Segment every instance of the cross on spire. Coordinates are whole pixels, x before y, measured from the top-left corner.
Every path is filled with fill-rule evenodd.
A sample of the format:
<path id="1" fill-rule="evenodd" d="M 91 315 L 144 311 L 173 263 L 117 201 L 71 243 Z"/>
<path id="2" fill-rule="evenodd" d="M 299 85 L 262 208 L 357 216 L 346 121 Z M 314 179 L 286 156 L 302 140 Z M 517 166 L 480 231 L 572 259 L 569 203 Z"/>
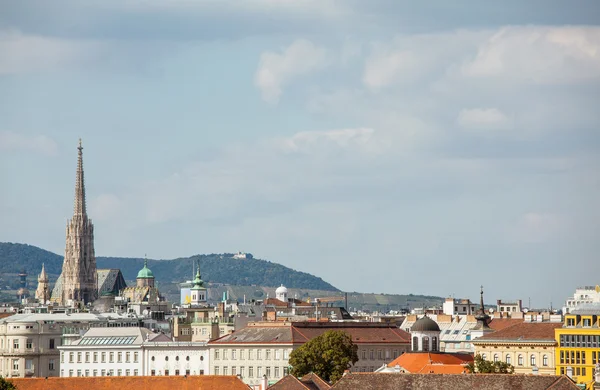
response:
<path id="1" fill-rule="evenodd" d="M 83 152 L 82 141 L 80 137 L 78 148 L 78 159 L 76 175 L 75 191 L 74 212 L 74 216 L 81 216 L 85 217 L 87 215 L 86 210 L 85 187 L 84 180 L 83 161 L 82 150 Z"/>

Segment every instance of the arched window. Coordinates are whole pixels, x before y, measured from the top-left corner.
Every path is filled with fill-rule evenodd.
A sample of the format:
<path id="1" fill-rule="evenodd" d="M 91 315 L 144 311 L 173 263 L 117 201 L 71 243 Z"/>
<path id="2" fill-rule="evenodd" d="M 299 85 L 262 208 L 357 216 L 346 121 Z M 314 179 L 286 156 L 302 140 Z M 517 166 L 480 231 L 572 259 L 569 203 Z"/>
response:
<path id="1" fill-rule="evenodd" d="M 203 361 L 204 359 L 204 357 L 202 356 L 200 356 L 200 361 Z M 188 359 L 189 361 L 189 356 Z"/>
<path id="2" fill-rule="evenodd" d="M 511 364 L 511 356 L 507 354 L 505 360 L 507 364 Z"/>
<path id="3" fill-rule="evenodd" d="M 484 353 L 482 354 L 481 355 L 481 356 L 483 360 L 487 360 L 487 357 L 485 353 Z"/>
<path id="4" fill-rule="evenodd" d="M 165 361 L 168 361 L 169 360 L 168 356 L 165 356 Z"/>
<path id="5" fill-rule="evenodd" d="M 151 361 L 155 361 L 155 356 L 152 356 L 151 359 Z"/>
<path id="6" fill-rule="evenodd" d="M 432 347 L 431 349 L 433 352 L 437 352 L 438 350 L 438 338 L 436 337 L 432 337 Z"/>
<path id="7" fill-rule="evenodd" d="M 530 365 L 533 366 L 531 367 L 536 366 L 536 356 L 532 354 L 531 356 L 530 354 Z"/>
<path id="8" fill-rule="evenodd" d="M 188 356 L 186 356 L 186 361 L 189 361 L 190 359 L 190 357 Z"/>
<path id="9" fill-rule="evenodd" d="M 498 362 L 499 361 L 499 357 L 498 354 L 494 354 L 493 359 L 494 362 Z"/>
<path id="10" fill-rule="evenodd" d="M 523 366 L 523 357 L 520 353 L 520 355 L 518 355 L 518 364 L 519 366 Z"/>
<path id="11" fill-rule="evenodd" d="M 546 367 L 548 366 L 548 357 L 547 355 L 543 355 L 543 366 Z"/>
<path id="12" fill-rule="evenodd" d="M 413 342 L 412 349 L 413 351 L 417 351 L 419 350 L 418 345 L 419 342 L 418 337 L 414 336 L 413 338 Z"/>
<path id="13" fill-rule="evenodd" d="M 425 352 L 430 350 L 429 345 L 429 337 L 425 336 L 422 339 L 422 350 Z"/>
<path id="14" fill-rule="evenodd" d="M 176 356 L 175 360 L 178 361 L 179 361 L 179 356 Z"/>

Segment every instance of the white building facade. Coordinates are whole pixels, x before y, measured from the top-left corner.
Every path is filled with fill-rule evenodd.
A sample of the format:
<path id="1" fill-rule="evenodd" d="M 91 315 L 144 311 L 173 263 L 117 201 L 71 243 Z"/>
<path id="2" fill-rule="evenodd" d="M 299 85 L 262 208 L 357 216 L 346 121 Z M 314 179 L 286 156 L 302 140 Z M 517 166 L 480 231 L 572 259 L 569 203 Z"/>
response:
<path id="1" fill-rule="evenodd" d="M 157 376 L 164 376 L 205 375 L 209 375 L 209 356 L 207 342 L 158 342 L 148 341 L 142 344 L 144 360 L 144 375 Z"/>
<path id="2" fill-rule="evenodd" d="M 574 295 L 566 300 L 565 305 L 563 308 L 563 314 L 569 313 L 573 310 L 578 308 L 583 305 L 586 305 L 594 303 L 600 303 L 600 285 L 594 286 L 585 286 L 576 288 Z"/>

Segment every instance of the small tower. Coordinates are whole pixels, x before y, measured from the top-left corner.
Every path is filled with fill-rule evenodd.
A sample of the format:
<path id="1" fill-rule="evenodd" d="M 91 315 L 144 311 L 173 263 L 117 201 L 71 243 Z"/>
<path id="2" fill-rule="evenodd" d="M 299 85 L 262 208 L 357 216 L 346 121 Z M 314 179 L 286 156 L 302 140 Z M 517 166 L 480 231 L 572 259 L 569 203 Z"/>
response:
<path id="1" fill-rule="evenodd" d="M 287 302 L 288 295 L 288 291 L 286 287 L 282 284 L 281 285 L 281 286 L 276 289 L 276 299 L 281 300 L 279 301 Z"/>
<path id="2" fill-rule="evenodd" d="M 440 329 L 438 324 L 426 315 L 425 316 L 417 320 L 411 328 L 410 332 L 412 341 L 411 346 L 411 350 L 414 352 L 439 352 L 439 347 Z"/>
<path id="3" fill-rule="evenodd" d="M 482 336 L 493 331 L 488 325 L 489 319 L 490 321 L 490 316 L 485 312 L 483 294 L 483 286 L 481 286 L 480 293 L 480 308 L 479 312 L 475 316 L 477 323 L 474 328 L 471 329 L 471 335 L 472 339 L 474 339 Z"/>
<path id="4" fill-rule="evenodd" d="M 27 288 L 27 273 L 25 269 L 22 269 L 18 276 L 19 276 L 19 283 L 20 287 L 17 291 L 16 295 L 19 302 L 29 297 L 30 296 L 30 292 Z"/>
<path id="5" fill-rule="evenodd" d="M 40 303 L 45 304 L 48 300 L 48 292 L 49 288 L 48 283 L 49 283 L 48 276 L 45 269 L 45 265 L 43 263 L 41 272 L 38 277 L 38 285 L 35 293 L 35 297 Z"/>
<path id="6" fill-rule="evenodd" d="M 145 255 L 144 263 L 144 267 L 139 271 L 136 279 L 137 283 L 137 287 L 154 287 L 155 282 L 155 278 L 152 272 L 147 266 L 147 259 Z"/>
<path id="7" fill-rule="evenodd" d="M 204 286 L 204 283 L 201 278 L 199 263 L 197 266 L 197 272 L 195 278 L 193 282 L 193 286 L 190 290 L 191 298 L 191 302 L 190 300 L 191 305 L 196 306 L 205 305 L 207 298 L 207 290 Z"/>

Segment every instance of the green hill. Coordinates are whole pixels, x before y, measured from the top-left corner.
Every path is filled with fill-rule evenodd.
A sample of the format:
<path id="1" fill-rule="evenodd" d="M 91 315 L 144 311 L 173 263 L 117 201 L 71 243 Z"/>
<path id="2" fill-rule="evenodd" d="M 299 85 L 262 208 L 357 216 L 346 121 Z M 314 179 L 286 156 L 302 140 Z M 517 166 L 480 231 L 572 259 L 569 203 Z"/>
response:
<path id="1" fill-rule="evenodd" d="M 199 261 L 203 279 L 210 282 L 234 285 L 257 285 L 269 287 L 276 287 L 283 284 L 291 288 L 296 288 L 335 291 L 340 291 L 320 278 L 307 273 L 297 271 L 276 263 L 258 259 L 234 259 L 232 254 L 212 254 L 194 256 L 169 260 L 156 260 L 148 259 L 148 265 L 152 270 L 158 282 L 176 283 L 192 279 L 192 265 L 194 261 Z M 31 276 L 39 273 L 44 262 L 47 272 L 52 276 L 57 277 L 61 272 L 62 268 L 63 256 L 27 244 L 7 243 L 0 243 L 0 273 L 9 274 L 14 274 L 23 269 Z M 97 268 L 120 268 L 126 280 L 135 280 L 138 271 L 143 267 L 144 258 L 97 257 Z"/>

